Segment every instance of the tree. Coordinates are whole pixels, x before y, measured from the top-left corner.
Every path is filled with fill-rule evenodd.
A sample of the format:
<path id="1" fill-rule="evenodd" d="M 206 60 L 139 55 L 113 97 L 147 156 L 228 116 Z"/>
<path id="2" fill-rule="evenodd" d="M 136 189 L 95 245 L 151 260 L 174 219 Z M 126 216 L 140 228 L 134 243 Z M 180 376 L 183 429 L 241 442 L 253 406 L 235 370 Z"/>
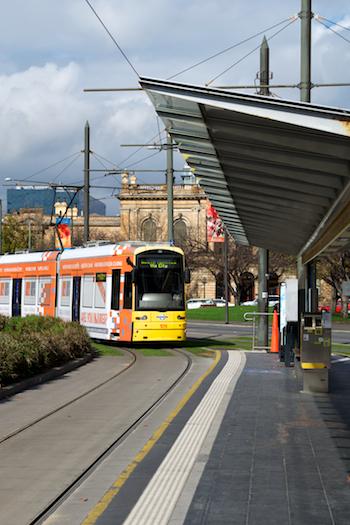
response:
<path id="1" fill-rule="evenodd" d="M 342 298 L 343 304 L 343 315 L 348 316 L 347 307 L 347 302 L 346 298 L 342 296 L 342 282 L 350 279 L 350 250 L 333 255 L 325 256 L 321 257 L 318 261 L 317 267 L 319 278 L 323 280 L 330 285 L 333 291 L 332 298 L 332 311 L 335 310 L 337 299 Z"/>
<path id="2" fill-rule="evenodd" d="M 3 237 L 2 241 L 4 253 L 12 253 L 18 250 L 24 250 L 28 248 L 28 229 L 27 225 L 22 222 L 18 216 L 12 214 L 5 216 L 3 224 Z"/>
<path id="3" fill-rule="evenodd" d="M 296 275 L 296 257 L 288 255 L 282 253 L 269 251 L 269 276 L 270 276 L 268 284 L 269 293 L 273 295 L 275 294 L 274 288 L 278 286 L 281 281 L 283 275 L 287 273 L 287 272 Z"/>
<path id="4" fill-rule="evenodd" d="M 192 239 L 188 239 L 187 243 L 183 246 L 188 266 L 192 271 L 200 271 L 204 269 L 208 271 L 217 279 L 219 275 L 224 273 L 224 258 L 223 243 L 213 243 L 209 244 Z M 256 265 L 257 260 L 252 247 L 238 245 L 229 237 L 228 250 L 228 284 L 230 293 L 235 299 L 235 303 L 239 305 L 242 290 L 244 285 L 242 276 L 246 273 L 251 271 L 252 266 Z"/>
<path id="5" fill-rule="evenodd" d="M 237 245 L 233 239 L 229 236 L 228 251 L 228 283 L 230 294 L 235 298 L 235 304 L 239 304 L 244 290 L 249 283 L 247 277 L 253 273 L 255 281 L 257 278 L 257 267 L 258 259 L 256 249 L 250 246 Z M 185 253 L 187 264 L 192 271 L 200 272 L 204 269 L 212 274 L 217 281 L 219 275 L 224 275 L 224 256 L 223 243 L 207 243 L 192 239 L 188 239 L 182 247 Z M 296 261 L 294 257 L 280 253 L 274 252 L 270 252 L 269 257 L 269 271 L 270 275 L 274 275 L 276 279 L 276 285 L 280 282 L 282 275 L 288 271 L 296 272 Z"/>
<path id="6" fill-rule="evenodd" d="M 111 235 L 111 233 L 102 229 L 102 227 L 90 227 L 89 232 L 90 241 L 106 240 L 112 243 L 118 242 L 117 233 L 115 235 Z M 72 241 L 74 246 L 82 246 L 84 243 L 83 236 L 84 238 L 83 231 L 83 226 L 78 226 L 74 225 L 72 237 Z"/>
<path id="7" fill-rule="evenodd" d="M 3 220 L 3 252 L 12 253 L 19 250 L 25 250 L 29 249 L 34 250 L 38 250 L 47 249 L 45 237 L 45 230 L 48 226 L 43 223 L 43 214 L 31 213 L 24 214 L 12 213 L 6 215 Z"/>

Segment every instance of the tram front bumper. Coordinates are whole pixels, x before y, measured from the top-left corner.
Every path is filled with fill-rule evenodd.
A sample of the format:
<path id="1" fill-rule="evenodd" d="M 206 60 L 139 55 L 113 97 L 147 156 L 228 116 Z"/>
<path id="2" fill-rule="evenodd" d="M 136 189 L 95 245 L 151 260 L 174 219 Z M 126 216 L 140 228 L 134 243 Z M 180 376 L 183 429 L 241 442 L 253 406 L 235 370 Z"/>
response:
<path id="1" fill-rule="evenodd" d="M 186 329 L 185 312 L 170 312 L 165 315 L 166 319 L 162 320 L 158 320 L 154 312 L 150 313 L 151 314 L 135 315 L 133 322 L 133 334 L 132 341 L 184 341 L 186 338 Z"/>

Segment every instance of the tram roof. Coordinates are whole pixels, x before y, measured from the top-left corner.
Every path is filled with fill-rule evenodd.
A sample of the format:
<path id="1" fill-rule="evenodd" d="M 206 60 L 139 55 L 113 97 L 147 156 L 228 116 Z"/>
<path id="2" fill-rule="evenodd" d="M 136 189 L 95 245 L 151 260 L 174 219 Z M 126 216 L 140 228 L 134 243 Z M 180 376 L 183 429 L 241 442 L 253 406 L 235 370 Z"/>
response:
<path id="1" fill-rule="evenodd" d="M 54 251 L 50 252 L 46 251 L 45 252 L 39 251 L 20 251 L 13 253 L 6 253 L 0 256 L 0 264 L 7 264 L 26 263 L 43 262 L 55 260 L 57 259 L 59 253 L 58 251 L 54 252 Z M 49 253 L 51 257 L 47 258 L 47 256 Z"/>
<path id="2" fill-rule="evenodd" d="M 142 78 L 140 82 L 192 170 L 200 179 L 200 183 L 220 215 L 226 226 L 237 242 L 302 256 L 304 263 L 322 253 L 330 253 L 347 247 L 350 243 L 350 112 L 342 109 L 202 87 L 146 78 Z"/>
<path id="3" fill-rule="evenodd" d="M 156 243 L 141 241 L 126 241 L 115 244 L 106 244 L 92 243 L 85 246 L 72 249 L 67 249 L 61 254 L 60 259 L 63 260 L 97 257 L 103 257 L 116 255 L 131 254 L 142 248 L 146 250 L 155 249 L 165 249 L 178 250 L 178 248 L 172 246 L 168 243 Z"/>

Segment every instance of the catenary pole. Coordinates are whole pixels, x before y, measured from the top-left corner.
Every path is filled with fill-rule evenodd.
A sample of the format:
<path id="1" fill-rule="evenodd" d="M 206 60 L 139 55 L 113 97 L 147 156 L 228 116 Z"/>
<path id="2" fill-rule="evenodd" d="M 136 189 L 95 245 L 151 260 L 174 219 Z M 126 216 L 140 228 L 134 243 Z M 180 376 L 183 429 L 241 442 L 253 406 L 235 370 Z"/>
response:
<path id="1" fill-rule="evenodd" d="M 225 324 L 229 324 L 229 305 L 228 307 L 229 299 L 229 291 L 228 282 L 229 278 L 228 273 L 228 242 L 229 244 L 228 233 L 225 227 L 224 240 L 224 278 L 225 300 Z"/>
<path id="2" fill-rule="evenodd" d="M 167 143 L 166 147 L 167 155 L 167 173 L 166 177 L 167 181 L 167 212 L 168 234 L 168 242 L 172 244 L 174 240 L 173 214 L 173 159 L 173 143 L 171 135 L 167 132 Z"/>
<path id="3" fill-rule="evenodd" d="M 300 71 L 300 100 L 303 102 L 311 102 L 311 89 L 312 85 L 311 80 L 311 23 L 313 15 L 312 10 L 312 0 L 301 0 L 301 11 L 299 14 L 301 21 L 301 42 Z M 312 261 L 307 264 L 306 273 L 307 290 L 306 301 L 306 311 L 311 312 L 316 312 L 318 308 L 318 301 L 316 261 Z"/>
<path id="4" fill-rule="evenodd" d="M 258 283 L 259 287 L 258 302 L 258 312 L 260 313 L 257 337 L 257 346 L 268 348 L 268 316 L 266 315 L 268 311 L 268 259 L 268 250 L 264 248 L 258 248 Z M 269 48 L 266 37 L 264 35 L 260 50 L 260 72 L 259 76 L 260 86 L 259 94 L 267 96 L 271 94 L 268 86 L 270 77 L 269 62 Z"/>
<path id="5" fill-rule="evenodd" d="M 300 70 L 300 100 L 304 102 L 311 102 L 311 20 L 313 16 L 311 9 L 311 0 L 301 0 L 301 11 L 299 14 L 301 21 L 301 47 Z"/>
<path id="6" fill-rule="evenodd" d="M 84 132 L 84 211 L 83 209 L 84 217 L 84 233 L 83 238 L 85 243 L 89 241 L 89 216 L 90 212 L 89 208 L 90 192 L 90 128 L 88 120 L 85 125 Z"/>

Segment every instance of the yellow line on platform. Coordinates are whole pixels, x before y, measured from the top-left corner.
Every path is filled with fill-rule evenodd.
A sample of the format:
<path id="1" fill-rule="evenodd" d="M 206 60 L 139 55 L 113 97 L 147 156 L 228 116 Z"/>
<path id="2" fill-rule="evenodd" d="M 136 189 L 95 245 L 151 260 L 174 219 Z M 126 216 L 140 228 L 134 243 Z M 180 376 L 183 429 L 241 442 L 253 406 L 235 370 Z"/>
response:
<path id="1" fill-rule="evenodd" d="M 129 465 L 123 471 L 118 478 L 90 512 L 81 525 L 94 525 L 98 519 L 106 509 L 112 500 L 118 493 L 124 484 L 139 464 L 140 464 L 163 434 L 173 420 L 194 394 L 204 380 L 214 369 L 217 365 L 221 357 L 221 352 L 215 350 L 215 358 L 213 363 L 205 373 L 195 382 L 191 388 L 180 401 L 173 411 L 172 410 L 165 420 L 158 428 Z"/>

